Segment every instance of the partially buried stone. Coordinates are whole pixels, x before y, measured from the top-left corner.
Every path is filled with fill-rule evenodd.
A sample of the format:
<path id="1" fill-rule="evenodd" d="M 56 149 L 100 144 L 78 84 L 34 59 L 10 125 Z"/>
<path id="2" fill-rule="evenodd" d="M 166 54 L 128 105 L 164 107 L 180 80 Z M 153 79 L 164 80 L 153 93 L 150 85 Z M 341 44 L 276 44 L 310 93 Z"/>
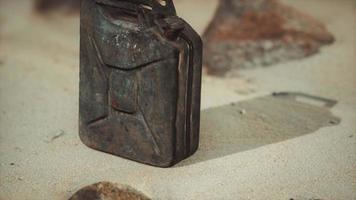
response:
<path id="1" fill-rule="evenodd" d="M 84 187 L 74 194 L 69 200 L 151 200 L 143 194 L 131 188 L 127 187 L 119 187 L 118 185 L 108 182 L 101 182 L 85 187 Z"/>

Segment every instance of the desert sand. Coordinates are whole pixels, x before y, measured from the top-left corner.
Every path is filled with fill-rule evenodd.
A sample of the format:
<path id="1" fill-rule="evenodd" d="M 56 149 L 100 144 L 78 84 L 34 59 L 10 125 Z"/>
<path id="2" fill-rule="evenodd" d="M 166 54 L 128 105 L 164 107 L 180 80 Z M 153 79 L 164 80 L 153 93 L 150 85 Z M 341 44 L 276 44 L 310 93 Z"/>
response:
<path id="1" fill-rule="evenodd" d="M 31 1 L 11 0 L 0 0 L 0 196 L 0 200 L 56 200 L 67 199 L 82 187 L 101 181 L 108 181 L 133 187 L 153 199 L 171 200 L 228 199 L 254 199 L 309 200 L 313 199 L 334 200 L 347 200 L 356 199 L 356 2 L 351 0 L 289 0 L 285 2 L 307 12 L 324 23 L 337 39 L 333 45 L 322 48 L 320 53 L 309 58 L 280 64 L 270 67 L 239 71 L 225 79 L 204 75 L 202 97 L 201 141 L 199 150 L 195 155 L 172 168 L 164 169 L 144 165 L 87 148 L 78 138 L 79 24 L 78 15 L 56 16 L 46 19 L 31 11 Z M 181 0 L 176 3 L 178 13 L 202 33 L 213 15 L 217 0 Z M 271 92 L 301 92 L 334 100 L 338 103 L 330 109 L 319 103 L 314 105 L 305 103 L 287 101 L 271 97 Z"/>

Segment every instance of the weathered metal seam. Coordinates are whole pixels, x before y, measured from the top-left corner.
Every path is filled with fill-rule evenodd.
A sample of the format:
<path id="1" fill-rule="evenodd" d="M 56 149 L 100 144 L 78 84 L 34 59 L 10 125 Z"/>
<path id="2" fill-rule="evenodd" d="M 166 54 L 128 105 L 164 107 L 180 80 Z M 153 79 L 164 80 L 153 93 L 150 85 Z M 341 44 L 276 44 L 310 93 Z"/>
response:
<path id="1" fill-rule="evenodd" d="M 150 139 L 151 137 L 151 142 L 152 142 L 154 146 L 154 150 L 156 153 L 156 154 L 160 155 L 161 153 L 160 149 L 157 143 L 157 140 L 154 133 L 153 132 L 147 121 L 146 117 L 144 116 L 143 111 L 139 103 L 140 101 L 139 96 L 138 94 L 137 101 L 137 106 L 140 114 L 137 115 L 142 118 L 146 127 L 149 131 Z M 137 90 L 140 91 L 140 84 L 138 82 L 137 87 Z M 137 79 L 141 79 L 140 73 L 139 75 L 137 72 Z M 137 81 L 139 82 L 141 81 Z"/>

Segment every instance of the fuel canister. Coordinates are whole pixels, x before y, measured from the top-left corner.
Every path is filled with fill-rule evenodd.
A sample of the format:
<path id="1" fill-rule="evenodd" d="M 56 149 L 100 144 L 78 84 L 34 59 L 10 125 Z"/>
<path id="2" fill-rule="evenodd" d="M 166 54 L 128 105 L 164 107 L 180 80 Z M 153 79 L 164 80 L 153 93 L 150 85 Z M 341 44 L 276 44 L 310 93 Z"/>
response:
<path id="1" fill-rule="evenodd" d="M 88 147 L 139 162 L 160 167 L 169 167 L 193 154 L 198 149 L 199 137 L 202 62 L 202 43 L 200 37 L 183 19 L 177 17 L 173 2 L 168 0 L 82 0 L 81 9 L 80 74 L 79 134 L 82 141 Z"/>

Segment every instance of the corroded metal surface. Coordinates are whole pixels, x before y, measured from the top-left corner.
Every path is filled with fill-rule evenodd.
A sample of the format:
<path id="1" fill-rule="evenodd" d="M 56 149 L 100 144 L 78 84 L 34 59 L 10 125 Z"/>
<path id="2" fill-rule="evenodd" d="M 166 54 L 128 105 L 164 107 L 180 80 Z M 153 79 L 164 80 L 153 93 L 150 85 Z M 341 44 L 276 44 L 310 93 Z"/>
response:
<path id="1" fill-rule="evenodd" d="M 80 137 L 84 144 L 92 148 L 143 163 L 163 167 L 168 167 L 191 155 L 197 150 L 199 137 L 202 43 L 200 37 L 187 23 L 177 16 L 172 1 L 140 0 L 127 1 L 121 0 L 83 0 L 81 7 L 81 38 L 80 91 Z"/>

